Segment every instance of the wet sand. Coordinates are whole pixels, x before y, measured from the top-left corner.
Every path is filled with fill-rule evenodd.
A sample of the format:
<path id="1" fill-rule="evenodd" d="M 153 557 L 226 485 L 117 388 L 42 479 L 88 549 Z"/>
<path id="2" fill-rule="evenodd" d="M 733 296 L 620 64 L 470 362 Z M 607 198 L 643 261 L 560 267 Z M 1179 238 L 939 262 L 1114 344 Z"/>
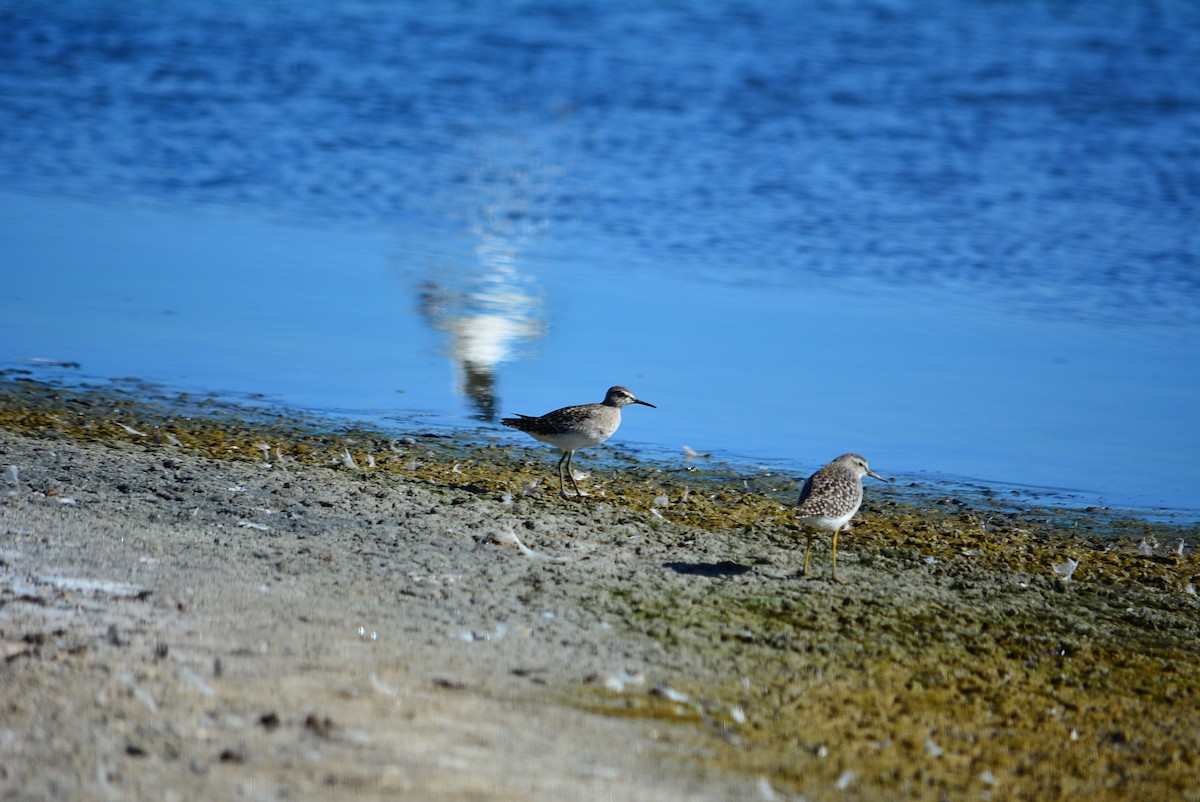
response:
<path id="1" fill-rule="evenodd" d="M 841 544 L 839 566 L 847 584 L 796 577 L 804 541 L 778 500 L 731 485 L 689 483 L 686 472 L 642 466 L 585 480 L 590 498 L 573 503 L 550 494 L 554 457 L 546 451 L 451 447 L 437 438 L 395 438 L 367 431 L 312 431 L 227 414 L 201 416 L 100 393 L 56 391 L 5 381 L 0 401 L 0 794 L 11 799 L 211 798 L 668 799 L 1200 799 L 1200 626 L 1194 529 L 1177 555 L 1175 527 L 1132 521 L 1126 536 L 1100 538 L 1062 530 L 1050 516 L 1001 514 L 963 508 L 927 510 L 876 497 Z M 828 570 L 828 539 L 814 549 L 818 577 Z M 1070 582 L 1054 571 L 1068 557 L 1080 562 Z"/>

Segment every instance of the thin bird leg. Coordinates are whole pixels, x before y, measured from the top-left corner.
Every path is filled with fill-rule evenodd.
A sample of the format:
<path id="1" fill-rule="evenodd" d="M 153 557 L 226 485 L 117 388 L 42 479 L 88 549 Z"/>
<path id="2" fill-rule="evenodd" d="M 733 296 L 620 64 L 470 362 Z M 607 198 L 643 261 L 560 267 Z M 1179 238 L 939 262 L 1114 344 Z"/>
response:
<path id="1" fill-rule="evenodd" d="M 579 488 L 571 466 L 573 454 L 573 451 L 568 453 L 567 466 L 567 473 L 571 480 L 576 493 L 576 496 L 581 498 L 583 495 Z"/>
<path id="2" fill-rule="evenodd" d="M 560 480 L 560 496 L 565 497 L 565 487 L 563 475 L 563 467 L 564 461 L 567 461 L 570 456 L 571 452 L 567 451 L 564 451 L 558 463 L 557 468 L 558 477 Z"/>
<path id="3" fill-rule="evenodd" d="M 802 573 L 802 576 L 808 576 L 809 556 L 810 558 L 811 547 L 814 537 L 813 533 L 809 532 L 807 536 L 807 541 L 806 550 Z"/>
<path id="4" fill-rule="evenodd" d="M 833 531 L 832 546 L 832 560 L 831 581 L 835 582 L 839 581 L 836 576 L 837 554 L 837 546 L 840 529 Z"/>

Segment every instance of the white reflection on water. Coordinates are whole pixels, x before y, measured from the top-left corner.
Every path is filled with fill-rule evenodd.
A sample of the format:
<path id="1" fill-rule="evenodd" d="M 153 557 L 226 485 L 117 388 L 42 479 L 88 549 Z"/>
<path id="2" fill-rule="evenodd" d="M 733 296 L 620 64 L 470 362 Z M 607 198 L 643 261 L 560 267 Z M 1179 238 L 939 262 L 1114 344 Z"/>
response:
<path id="1" fill-rule="evenodd" d="M 471 235 L 479 241 L 473 248 L 474 264 L 436 264 L 419 286 L 420 311 L 433 325 L 451 337 L 449 352 L 456 368 L 458 391 L 473 404 L 476 418 L 490 422 L 497 417 L 497 369 L 517 357 L 522 346 L 540 337 L 545 331 L 541 298 L 537 295 L 532 276 L 523 271 L 522 251 L 547 228 L 548 222 L 535 206 L 556 171 L 543 166 L 518 144 L 506 149 L 501 141 L 492 140 L 497 145 L 482 166 L 473 172 L 461 205 L 469 210 Z"/>
<path id="2" fill-rule="evenodd" d="M 457 371 L 457 385 L 459 393 L 470 400 L 479 419 L 491 421 L 497 416 L 496 375 L 498 367 L 515 358 L 517 349 L 524 343 L 534 340 L 543 332 L 544 326 L 539 317 L 541 301 L 526 290 L 527 283 L 519 272 L 519 251 L 501 241 L 491 245 L 481 245 L 476 250 L 484 274 L 471 281 L 469 290 L 454 290 L 445 283 L 430 281 L 422 285 L 420 303 L 422 314 L 436 327 L 448 333 L 451 339 L 450 353 Z"/>

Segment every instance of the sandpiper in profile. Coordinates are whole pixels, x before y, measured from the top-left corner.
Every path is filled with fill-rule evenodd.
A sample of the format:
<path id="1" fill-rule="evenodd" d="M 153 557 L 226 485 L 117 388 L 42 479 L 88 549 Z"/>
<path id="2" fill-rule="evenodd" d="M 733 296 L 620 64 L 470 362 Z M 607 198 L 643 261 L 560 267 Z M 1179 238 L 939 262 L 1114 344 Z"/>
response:
<path id="1" fill-rule="evenodd" d="M 830 462 L 808 478 L 802 488 L 796 510 L 797 516 L 809 529 L 802 574 L 807 576 L 811 545 L 815 535 L 813 529 L 833 531 L 831 579 L 836 580 L 838 532 L 849 527 L 849 522 L 859 509 L 863 499 L 862 477 L 868 475 L 883 481 L 890 481 L 871 471 L 865 458 L 855 453 L 847 453 Z"/>
<path id="2" fill-rule="evenodd" d="M 575 450 L 604 443 L 617 429 L 621 421 L 621 408 L 635 403 L 651 407 L 656 405 L 637 399 L 628 388 L 613 385 L 607 392 L 603 402 L 564 407 L 538 417 L 521 415 L 500 420 L 503 425 L 523 431 L 538 440 L 554 446 L 564 452 L 557 465 L 560 482 L 560 495 L 566 497 L 563 475 L 564 467 L 572 482 L 577 497 L 583 497 L 571 469 L 572 456 Z"/>

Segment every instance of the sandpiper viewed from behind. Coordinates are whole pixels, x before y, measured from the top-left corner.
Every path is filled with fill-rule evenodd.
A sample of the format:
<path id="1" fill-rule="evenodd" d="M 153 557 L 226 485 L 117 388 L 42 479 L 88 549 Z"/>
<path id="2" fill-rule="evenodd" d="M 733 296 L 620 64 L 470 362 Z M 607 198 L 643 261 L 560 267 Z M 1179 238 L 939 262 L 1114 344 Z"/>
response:
<path id="1" fill-rule="evenodd" d="M 621 408 L 635 403 L 655 408 L 653 404 L 637 399 L 628 388 L 613 385 L 607 392 L 603 402 L 564 407 L 538 417 L 521 415 L 500 420 L 503 425 L 523 431 L 538 440 L 554 446 L 564 452 L 557 465 L 560 482 L 560 495 L 566 497 L 563 474 L 565 465 L 566 474 L 570 477 L 577 497 L 583 497 L 571 468 L 572 458 L 575 450 L 604 443 L 617 429 L 621 421 Z"/>
<path id="2" fill-rule="evenodd" d="M 859 509 L 863 499 L 862 477 L 868 475 L 883 481 L 891 481 L 871 471 L 864 457 L 854 453 L 847 453 L 830 462 L 808 478 L 802 488 L 796 510 L 797 516 L 809 529 L 802 574 L 807 577 L 811 545 L 815 535 L 812 529 L 833 531 L 831 580 L 837 581 L 836 574 L 838 534 L 844 529 L 849 529 L 849 522 Z"/>

